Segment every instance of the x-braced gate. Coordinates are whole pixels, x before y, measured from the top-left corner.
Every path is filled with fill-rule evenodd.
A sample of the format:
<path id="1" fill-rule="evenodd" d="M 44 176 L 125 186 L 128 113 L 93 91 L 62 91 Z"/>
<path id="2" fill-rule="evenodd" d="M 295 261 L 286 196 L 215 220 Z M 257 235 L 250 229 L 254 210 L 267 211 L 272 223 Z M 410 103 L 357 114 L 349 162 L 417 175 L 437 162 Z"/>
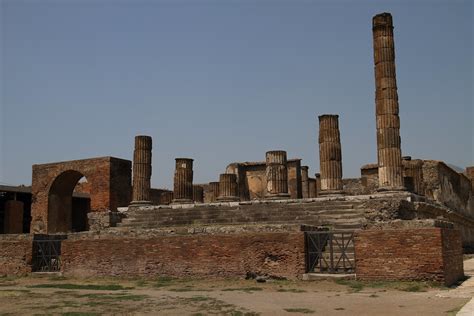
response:
<path id="1" fill-rule="evenodd" d="M 68 235 L 34 235 L 33 242 L 33 251 L 32 272 L 56 272 L 60 271 L 61 265 L 61 244 L 62 240 L 66 239 Z"/>
<path id="2" fill-rule="evenodd" d="M 306 272 L 311 273 L 355 273 L 354 233 L 353 231 L 333 231 L 327 230 L 325 231 L 305 231 L 306 263 Z"/>

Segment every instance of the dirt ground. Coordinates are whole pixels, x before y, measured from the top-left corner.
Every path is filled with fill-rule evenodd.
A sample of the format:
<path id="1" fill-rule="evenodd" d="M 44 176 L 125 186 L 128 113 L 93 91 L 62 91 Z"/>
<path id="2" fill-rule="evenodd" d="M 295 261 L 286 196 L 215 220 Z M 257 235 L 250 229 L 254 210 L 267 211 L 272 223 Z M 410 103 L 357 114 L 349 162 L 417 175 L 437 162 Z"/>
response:
<path id="1" fill-rule="evenodd" d="M 355 281 L 284 281 L 270 280 L 264 283 L 259 283 L 254 280 L 191 280 L 160 278 L 153 280 L 131 279 L 73 279 L 50 275 L 19 278 L 0 277 L 0 315 L 200 315 L 296 315 L 300 314 L 333 315 L 454 315 L 470 298 L 447 295 L 439 295 L 453 290 L 425 283 L 382 282 L 374 283 L 363 283 Z"/>

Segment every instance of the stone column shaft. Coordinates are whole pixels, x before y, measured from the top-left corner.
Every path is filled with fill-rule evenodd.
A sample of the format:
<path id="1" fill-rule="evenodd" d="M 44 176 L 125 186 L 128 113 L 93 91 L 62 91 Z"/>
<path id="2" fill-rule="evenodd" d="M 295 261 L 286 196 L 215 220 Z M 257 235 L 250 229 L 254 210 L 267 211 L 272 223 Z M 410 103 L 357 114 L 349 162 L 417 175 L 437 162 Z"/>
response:
<path id="1" fill-rule="evenodd" d="M 307 166 L 302 166 L 301 169 L 301 173 L 302 191 L 302 198 L 308 198 L 310 197 L 309 186 L 309 180 L 308 171 L 309 167 Z"/>
<path id="2" fill-rule="evenodd" d="M 199 185 L 193 185 L 193 201 L 196 203 L 202 203 L 204 202 L 203 187 Z"/>
<path id="3" fill-rule="evenodd" d="M 288 189 L 288 179 L 287 160 L 287 156 L 286 151 L 268 151 L 266 154 L 266 171 L 267 189 L 266 198 L 272 199 L 289 198 Z"/>
<path id="4" fill-rule="evenodd" d="M 209 185 L 210 196 L 210 200 L 211 202 L 215 202 L 217 199 L 219 195 L 219 182 L 210 182 Z"/>
<path id="5" fill-rule="evenodd" d="M 317 197 L 316 179 L 310 178 L 309 177 L 308 184 L 308 196 L 309 198 L 313 198 Z"/>
<path id="6" fill-rule="evenodd" d="M 193 178 L 193 159 L 187 158 L 176 158 L 176 165 L 174 177 L 174 182 L 173 203 L 192 203 L 193 199 L 193 184 L 192 186 Z"/>
<path id="7" fill-rule="evenodd" d="M 342 157 L 338 119 L 338 115 L 321 115 L 319 118 L 319 150 L 320 156 L 321 194 L 333 194 L 342 193 L 343 186 L 342 181 Z"/>
<path id="8" fill-rule="evenodd" d="M 320 173 L 315 173 L 316 183 L 316 197 L 320 195 L 321 185 L 321 178 Z"/>
<path id="9" fill-rule="evenodd" d="M 220 179 L 219 186 L 219 194 L 217 200 L 220 201 L 237 201 L 239 200 L 238 191 L 237 180 L 237 176 L 234 174 L 220 174 L 219 181 Z"/>
<path id="10" fill-rule="evenodd" d="M 135 145 L 133 161 L 133 183 L 132 204 L 151 204 L 150 190 L 151 184 L 151 180 L 152 166 L 151 162 L 152 156 L 152 138 L 149 136 L 135 136 Z"/>
<path id="11" fill-rule="evenodd" d="M 395 56 L 392 17 L 390 13 L 382 13 L 373 17 L 373 32 L 374 62 L 376 94 L 375 100 L 376 106 L 376 116 L 379 186 L 379 190 L 401 190 L 404 188 L 403 181 L 403 168 L 402 163 L 400 129 L 399 108 L 395 67 Z"/>

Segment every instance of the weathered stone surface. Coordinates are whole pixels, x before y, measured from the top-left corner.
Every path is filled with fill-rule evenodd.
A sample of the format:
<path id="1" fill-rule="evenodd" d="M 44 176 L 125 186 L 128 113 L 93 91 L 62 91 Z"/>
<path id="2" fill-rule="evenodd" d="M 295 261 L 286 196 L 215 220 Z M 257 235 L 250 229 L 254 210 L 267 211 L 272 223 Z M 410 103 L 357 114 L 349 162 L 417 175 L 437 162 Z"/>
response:
<path id="1" fill-rule="evenodd" d="M 266 198 L 289 198 L 290 196 L 288 193 L 288 181 L 287 158 L 286 151 L 268 151 L 266 154 L 266 175 L 267 187 Z"/>
<path id="2" fill-rule="evenodd" d="M 373 17 L 373 34 L 376 94 L 376 117 L 377 137 L 379 190 L 404 190 L 403 173 L 401 154 L 400 125 L 400 120 L 398 114 L 399 110 L 395 68 L 395 57 L 393 33 L 393 23 L 391 13 L 382 13 Z"/>
<path id="3" fill-rule="evenodd" d="M 203 203 L 204 201 L 204 196 L 203 187 L 199 185 L 193 185 L 193 201 L 196 203 Z"/>
<path id="4" fill-rule="evenodd" d="M 316 180 L 315 178 L 308 178 L 308 198 L 313 198 L 317 197 L 317 193 Z"/>
<path id="5" fill-rule="evenodd" d="M 193 159 L 187 158 L 176 158 L 176 166 L 175 170 L 174 179 L 173 203 L 192 203 L 193 199 L 193 189 L 192 185 L 193 181 Z"/>
<path id="6" fill-rule="evenodd" d="M 320 158 L 321 190 L 318 194 L 333 194 L 342 193 L 343 186 L 342 181 L 342 158 L 339 129 L 338 120 L 338 115 L 326 115 L 328 114 L 319 116 L 319 150 Z"/>
<path id="7" fill-rule="evenodd" d="M 132 204 L 151 204 L 150 187 L 151 189 L 152 159 L 152 137 L 140 135 L 135 137 L 135 144 L 133 160 L 133 183 Z"/>
<path id="8" fill-rule="evenodd" d="M 237 177 L 235 174 L 231 174 L 225 173 L 227 174 L 220 174 L 219 189 L 219 194 L 217 200 L 218 201 L 237 201 L 239 200 L 237 183 Z"/>
<path id="9" fill-rule="evenodd" d="M 309 167 L 307 166 L 301 166 L 301 173 L 302 191 L 302 198 L 309 198 L 310 196 L 309 180 L 308 171 Z"/>

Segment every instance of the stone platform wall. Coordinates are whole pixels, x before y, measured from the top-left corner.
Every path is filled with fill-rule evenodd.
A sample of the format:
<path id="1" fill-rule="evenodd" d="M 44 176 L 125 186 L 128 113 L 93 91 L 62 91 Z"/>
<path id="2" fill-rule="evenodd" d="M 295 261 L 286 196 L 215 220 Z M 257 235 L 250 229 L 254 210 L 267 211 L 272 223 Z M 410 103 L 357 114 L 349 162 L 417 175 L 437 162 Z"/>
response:
<path id="1" fill-rule="evenodd" d="M 450 228 L 428 227 L 427 228 L 393 229 L 368 230 L 358 232 L 355 237 L 356 271 L 357 279 L 364 280 L 421 280 L 435 281 L 450 285 L 463 277 L 463 258 L 460 231 Z"/>
<path id="2" fill-rule="evenodd" d="M 248 274 L 265 275 L 295 279 L 304 273 L 304 238 L 302 232 L 282 232 L 278 233 L 250 233 L 226 235 L 207 235 L 157 236 L 130 237 L 124 236 L 118 237 L 97 235 L 79 238 L 70 237 L 62 243 L 62 269 L 65 275 L 82 276 L 132 276 L 155 277 L 159 276 L 182 277 L 244 277 Z"/>

